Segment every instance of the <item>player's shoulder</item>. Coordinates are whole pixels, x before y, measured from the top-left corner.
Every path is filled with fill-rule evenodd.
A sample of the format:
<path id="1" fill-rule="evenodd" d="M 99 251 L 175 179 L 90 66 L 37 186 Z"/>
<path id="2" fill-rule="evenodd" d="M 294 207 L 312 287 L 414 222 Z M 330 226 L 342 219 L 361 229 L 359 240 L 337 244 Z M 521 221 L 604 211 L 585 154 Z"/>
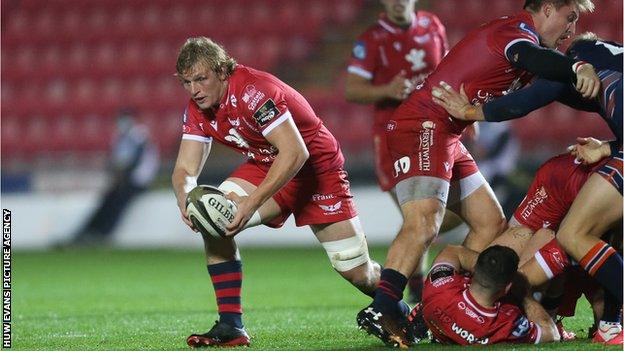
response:
<path id="1" fill-rule="evenodd" d="M 416 16 L 417 25 L 424 27 L 437 26 L 443 25 L 442 24 L 438 16 L 432 12 L 431 12 L 424 10 L 419 10 L 415 12 Z"/>
<path id="2" fill-rule="evenodd" d="M 445 262 L 434 263 L 427 276 L 427 283 L 431 285 L 436 288 L 451 285 L 455 283 L 463 284 L 463 276 L 458 273 L 453 265 Z"/>
<path id="3" fill-rule="evenodd" d="M 497 32 L 511 32 L 515 33 L 522 34 L 531 38 L 537 43 L 539 42 L 539 35 L 536 29 L 531 16 L 526 10 L 511 16 L 504 16 L 499 19 L 496 26 L 494 26 Z"/>
<path id="4" fill-rule="evenodd" d="M 255 111 L 259 104 L 267 99 L 274 98 L 280 92 L 279 80 L 266 72 L 258 70 L 248 67 L 239 65 L 231 77 L 229 93 L 232 95 L 229 100 L 233 107 L 238 108 L 241 103 L 247 107 L 243 110 Z"/>
<path id="5" fill-rule="evenodd" d="M 389 25 L 382 20 L 384 19 L 378 19 L 364 30 L 360 34 L 357 38 L 358 43 L 359 42 L 374 43 L 384 39 L 388 37 L 391 33 L 386 29 Z"/>

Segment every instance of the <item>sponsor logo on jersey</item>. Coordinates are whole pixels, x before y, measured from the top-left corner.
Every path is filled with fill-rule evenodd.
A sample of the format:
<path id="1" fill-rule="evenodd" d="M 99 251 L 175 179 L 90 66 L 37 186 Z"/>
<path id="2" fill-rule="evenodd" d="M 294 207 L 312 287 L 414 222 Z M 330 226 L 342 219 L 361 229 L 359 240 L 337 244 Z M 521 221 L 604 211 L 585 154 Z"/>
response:
<path id="1" fill-rule="evenodd" d="M 356 42 L 353 48 L 352 53 L 355 58 L 360 60 L 364 60 L 366 57 L 366 49 L 365 42 L 361 41 L 356 41 Z"/>
<path id="2" fill-rule="evenodd" d="M 548 194 L 543 186 L 537 189 L 532 198 L 527 203 L 523 210 L 521 212 L 521 217 L 526 220 L 530 217 L 535 208 L 545 201 L 548 197 Z"/>
<path id="3" fill-rule="evenodd" d="M 332 194 L 315 194 L 313 195 L 312 196 L 312 201 L 317 202 L 315 201 L 320 201 L 334 199 L 336 195 Z"/>
<path id="4" fill-rule="evenodd" d="M 190 133 L 190 131 L 191 131 L 189 126 L 185 124 L 183 126 L 183 133 Z"/>
<path id="5" fill-rule="evenodd" d="M 245 86 L 243 94 L 242 99 L 245 103 L 249 103 L 250 99 L 256 94 L 257 90 L 254 85 L 249 85 Z"/>
<path id="6" fill-rule="evenodd" d="M 394 131 L 397 127 L 397 122 L 393 120 L 389 120 L 386 125 L 386 131 Z"/>
<path id="7" fill-rule="evenodd" d="M 260 101 L 265 97 L 265 94 L 262 92 L 258 91 L 252 98 L 248 105 L 248 109 L 253 111 L 257 106 Z"/>
<path id="8" fill-rule="evenodd" d="M 486 103 L 494 98 L 494 97 L 493 93 L 485 91 L 481 89 L 480 89 L 476 92 L 476 96 L 471 101 L 471 103 L 475 105 L 479 105 L 483 103 Z"/>
<path id="9" fill-rule="evenodd" d="M 469 307 L 462 301 L 461 301 L 456 304 L 459 309 L 464 311 L 466 315 L 480 324 L 484 324 L 485 323 L 485 319 L 481 316 L 476 313 L 473 309 Z"/>
<path id="10" fill-rule="evenodd" d="M 253 116 L 256 121 L 260 126 L 264 126 L 275 117 L 279 115 L 280 113 L 279 109 L 276 106 L 272 99 L 268 99 L 254 114 Z"/>
<path id="11" fill-rule="evenodd" d="M 402 173 L 406 173 L 410 170 L 411 164 L 410 158 L 407 156 L 405 156 L 394 162 L 394 178 L 396 178 Z"/>
<path id="12" fill-rule="evenodd" d="M 419 170 L 424 171 L 430 171 L 431 165 L 430 153 L 430 149 L 434 144 L 434 140 L 433 129 L 425 127 L 419 131 L 419 137 L 418 162 Z"/>
<path id="13" fill-rule="evenodd" d="M 432 283 L 441 278 L 450 277 L 454 276 L 455 269 L 454 267 L 448 264 L 437 264 L 430 270 L 429 274 L 429 278 Z"/>
<path id="14" fill-rule="evenodd" d="M 470 344 L 478 343 L 481 344 L 488 344 L 489 340 L 489 338 L 481 339 L 477 338 L 475 335 L 459 326 L 455 323 L 453 323 L 451 327 L 452 330 L 463 339 L 467 341 Z"/>
<path id="15" fill-rule="evenodd" d="M 437 288 L 446 284 L 454 281 L 454 277 L 450 276 L 445 277 L 439 278 L 438 278 L 432 281 L 431 285 Z"/>
<path id="16" fill-rule="evenodd" d="M 325 215 L 332 215 L 340 213 L 342 213 L 341 209 L 342 205 L 342 201 L 339 201 L 334 204 L 330 205 L 318 205 L 324 212 Z"/>
<path id="17" fill-rule="evenodd" d="M 395 49 L 395 50 L 400 52 L 402 48 L 402 46 L 400 42 L 396 41 L 393 44 L 393 45 Z"/>
<path id="18" fill-rule="evenodd" d="M 447 172 L 449 172 L 451 170 L 451 166 L 449 162 L 444 161 L 443 164 L 446 171 Z"/>
<path id="19" fill-rule="evenodd" d="M 237 101 L 236 97 L 232 94 L 230 97 L 230 101 L 232 105 L 232 106 L 236 108 L 237 106 Z"/>

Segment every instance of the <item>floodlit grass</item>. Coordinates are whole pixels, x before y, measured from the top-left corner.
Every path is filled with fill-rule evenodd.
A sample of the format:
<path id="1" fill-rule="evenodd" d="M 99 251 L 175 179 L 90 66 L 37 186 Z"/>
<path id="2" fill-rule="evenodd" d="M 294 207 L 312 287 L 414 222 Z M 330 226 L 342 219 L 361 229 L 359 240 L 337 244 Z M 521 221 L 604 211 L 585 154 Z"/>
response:
<path id="1" fill-rule="evenodd" d="M 208 331 L 217 317 L 214 296 L 201 251 L 149 251 L 87 250 L 60 252 L 13 252 L 13 303 L 12 308 L 13 350 L 186 350 L 185 338 L 191 333 Z M 333 272 L 322 249 L 251 249 L 242 251 L 244 266 L 243 301 L 245 314 L 244 321 L 251 336 L 253 350 L 386 350 L 378 340 L 358 330 L 355 323 L 355 314 L 371 300 L 358 292 Z M 589 344 L 585 339 L 592 317 L 587 303 L 581 303 L 576 318 L 566 321 L 567 326 L 581 337 L 582 341 L 549 345 L 540 348 L 563 350 L 602 350 L 605 346 Z M 494 347 L 478 347 L 479 350 L 496 349 L 514 350 L 536 348 L 530 345 L 522 346 L 501 345 Z M 419 350 L 445 350 L 459 348 L 425 344 L 414 347 Z M 375 249 L 371 254 L 383 263 L 385 250 Z"/>

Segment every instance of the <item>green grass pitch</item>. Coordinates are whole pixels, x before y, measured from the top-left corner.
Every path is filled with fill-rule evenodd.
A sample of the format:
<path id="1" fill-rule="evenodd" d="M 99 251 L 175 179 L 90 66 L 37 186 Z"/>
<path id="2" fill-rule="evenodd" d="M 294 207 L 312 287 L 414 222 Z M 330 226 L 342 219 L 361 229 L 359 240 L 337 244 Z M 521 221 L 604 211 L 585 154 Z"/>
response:
<path id="1" fill-rule="evenodd" d="M 13 350 L 188 350 L 184 340 L 190 333 L 207 331 L 217 317 L 214 296 L 201 252 L 164 250 L 146 251 L 87 250 L 62 252 L 13 252 L 13 302 L 12 306 Z M 253 350 L 387 350 L 378 340 L 358 330 L 355 323 L 355 314 L 369 302 L 369 298 L 358 292 L 333 272 L 322 248 L 312 249 L 250 249 L 242 251 L 244 266 L 243 301 L 245 314 L 244 321 L 251 336 Z M 577 310 L 576 320 L 567 320 L 567 326 L 584 339 L 592 316 L 586 303 Z M 541 346 L 545 349 L 570 350 L 601 350 L 605 347 L 584 341 Z M 501 345 L 494 347 L 478 347 L 479 351 L 494 348 L 498 350 L 535 349 L 532 345 L 522 346 Z M 460 348 L 423 344 L 413 348 L 419 350 L 443 350 Z M 372 256 L 383 262 L 385 249 L 373 249 Z"/>

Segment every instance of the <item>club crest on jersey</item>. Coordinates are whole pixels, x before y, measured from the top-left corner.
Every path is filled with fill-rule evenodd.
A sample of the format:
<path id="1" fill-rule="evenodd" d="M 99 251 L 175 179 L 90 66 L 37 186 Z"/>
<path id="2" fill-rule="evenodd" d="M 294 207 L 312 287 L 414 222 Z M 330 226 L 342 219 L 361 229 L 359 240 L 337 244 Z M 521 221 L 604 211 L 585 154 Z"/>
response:
<path id="1" fill-rule="evenodd" d="M 272 99 L 268 99 L 254 114 L 253 116 L 257 123 L 261 126 L 265 125 L 275 117 L 281 114 L 279 110 Z"/>
<path id="2" fill-rule="evenodd" d="M 361 60 L 365 59 L 366 55 L 365 43 L 362 41 L 357 41 L 352 51 L 353 56 L 358 59 Z"/>
<path id="3" fill-rule="evenodd" d="M 412 48 L 409 53 L 405 55 L 405 59 L 412 64 L 411 70 L 415 72 L 424 68 L 428 65 L 424 62 L 424 58 L 426 54 L 424 50 L 420 50 L 418 49 Z"/>

